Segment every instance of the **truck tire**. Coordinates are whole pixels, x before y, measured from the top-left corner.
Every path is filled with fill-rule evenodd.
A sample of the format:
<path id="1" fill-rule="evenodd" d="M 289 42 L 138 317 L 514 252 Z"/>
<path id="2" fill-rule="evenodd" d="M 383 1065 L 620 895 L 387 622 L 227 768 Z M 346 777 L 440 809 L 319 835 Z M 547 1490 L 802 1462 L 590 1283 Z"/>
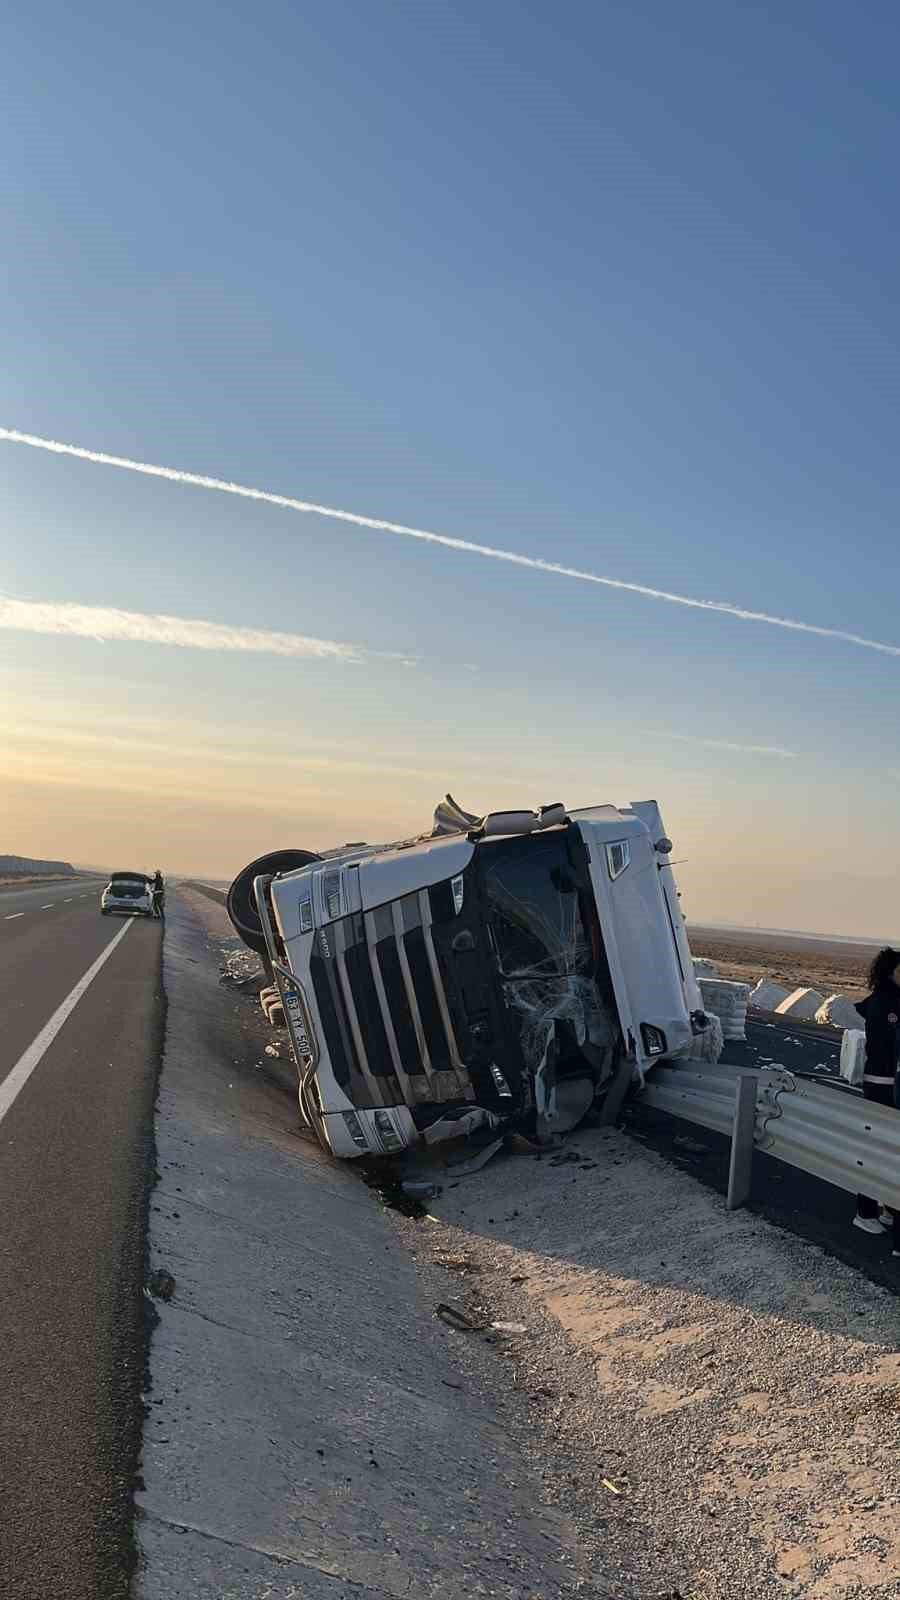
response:
<path id="1" fill-rule="evenodd" d="M 253 895 L 253 884 L 256 876 L 293 871 L 322 859 L 317 853 L 295 849 L 272 852 L 248 864 L 236 877 L 229 888 L 226 899 L 226 908 L 233 926 L 244 944 L 258 955 L 268 964 L 268 953 L 258 912 Z"/>

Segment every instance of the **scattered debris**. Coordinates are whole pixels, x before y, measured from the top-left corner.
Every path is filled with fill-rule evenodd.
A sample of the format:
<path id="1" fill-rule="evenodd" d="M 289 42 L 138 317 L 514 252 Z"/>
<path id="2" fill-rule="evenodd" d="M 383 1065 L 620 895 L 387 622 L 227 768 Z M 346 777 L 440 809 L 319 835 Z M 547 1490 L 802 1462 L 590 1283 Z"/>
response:
<path id="1" fill-rule="evenodd" d="M 423 1181 L 403 1180 L 400 1185 L 402 1193 L 410 1198 L 421 1200 L 438 1197 L 441 1192 L 441 1186 L 434 1181 Z"/>
<path id="2" fill-rule="evenodd" d="M 527 1332 L 527 1326 L 519 1322 L 492 1321 L 490 1325 L 493 1330 L 509 1334 L 523 1334 Z"/>
<path id="3" fill-rule="evenodd" d="M 281 1055 L 280 1046 L 275 1044 L 270 1043 L 265 1046 L 265 1054 L 269 1056 L 281 1059 Z"/>
<path id="4" fill-rule="evenodd" d="M 241 987 L 258 981 L 264 974 L 262 962 L 256 954 L 243 946 L 241 946 L 228 952 L 222 963 L 219 982 L 224 986 Z"/>
<path id="5" fill-rule="evenodd" d="M 610 1479 L 603 1477 L 601 1481 L 603 1487 L 613 1494 L 619 1496 L 622 1492 Z"/>
<path id="6" fill-rule="evenodd" d="M 498 1123 L 498 1118 L 483 1107 L 471 1106 L 448 1108 L 443 1115 L 423 1130 L 424 1142 L 429 1146 L 479 1135 L 489 1140 Z"/>
<path id="7" fill-rule="evenodd" d="M 439 1303 L 435 1309 L 435 1315 L 446 1324 L 458 1331 L 469 1332 L 480 1332 L 485 1330 L 488 1325 L 485 1321 L 477 1321 L 461 1307 L 446 1303 Z"/>
<path id="8" fill-rule="evenodd" d="M 554 1167 L 569 1164 L 580 1164 L 583 1159 L 581 1153 L 574 1149 L 568 1149 L 560 1151 L 551 1157 L 549 1164 Z"/>
<path id="9" fill-rule="evenodd" d="M 465 1176 L 480 1171 L 503 1146 L 503 1138 L 497 1138 L 492 1140 L 479 1151 L 465 1161 L 447 1165 L 447 1172 L 454 1177 Z"/>
<path id="10" fill-rule="evenodd" d="M 462 1255 L 446 1255 L 433 1258 L 431 1264 L 443 1267 L 449 1270 L 467 1273 L 478 1273 L 482 1271 L 481 1265 L 470 1258 Z"/>
<path id="11" fill-rule="evenodd" d="M 169 1302 L 173 1297 L 176 1286 L 176 1281 L 172 1273 L 164 1268 L 158 1268 L 152 1272 L 148 1280 L 148 1288 L 150 1295 L 154 1298 Z"/>

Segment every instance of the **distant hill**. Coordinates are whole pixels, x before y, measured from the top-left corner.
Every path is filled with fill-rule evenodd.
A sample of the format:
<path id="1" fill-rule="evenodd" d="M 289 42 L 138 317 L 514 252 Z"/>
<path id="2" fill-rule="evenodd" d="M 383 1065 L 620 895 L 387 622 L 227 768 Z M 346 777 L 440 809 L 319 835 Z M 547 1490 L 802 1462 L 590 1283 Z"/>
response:
<path id="1" fill-rule="evenodd" d="M 15 855 L 0 855 L 0 877 L 75 876 L 75 869 L 71 863 L 27 858 Z"/>

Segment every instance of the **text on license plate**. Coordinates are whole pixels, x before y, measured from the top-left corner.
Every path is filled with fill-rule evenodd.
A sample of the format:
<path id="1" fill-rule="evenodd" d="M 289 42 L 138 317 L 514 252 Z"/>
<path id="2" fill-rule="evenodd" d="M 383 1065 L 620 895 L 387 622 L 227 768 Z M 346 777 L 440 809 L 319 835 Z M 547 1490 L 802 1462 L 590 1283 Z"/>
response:
<path id="1" fill-rule="evenodd" d="M 312 1054 L 311 1046 L 305 1022 L 301 1000 L 297 991 L 285 983 L 282 992 L 286 1012 L 295 1041 L 297 1047 L 300 1053 L 308 1056 Z"/>

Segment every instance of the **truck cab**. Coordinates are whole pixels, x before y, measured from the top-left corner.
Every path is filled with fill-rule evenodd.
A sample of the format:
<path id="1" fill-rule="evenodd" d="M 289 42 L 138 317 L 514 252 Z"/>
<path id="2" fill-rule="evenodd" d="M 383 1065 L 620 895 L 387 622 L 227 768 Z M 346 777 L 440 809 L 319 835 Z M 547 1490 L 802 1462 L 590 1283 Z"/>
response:
<path id="1" fill-rule="evenodd" d="M 568 814 L 563 806 L 474 818 L 448 802 L 429 835 L 383 847 L 355 846 L 287 871 L 255 873 L 252 892 L 268 957 L 284 1006 L 298 1073 L 301 1111 L 325 1147 L 339 1157 L 393 1154 L 422 1140 L 428 1144 L 476 1130 L 513 1128 L 545 1140 L 588 1110 L 626 1064 L 637 1080 L 654 1061 L 686 1050 L 703 1021 L 659 809 L 650 801 L 621 810 L 608 804 Z"/>

